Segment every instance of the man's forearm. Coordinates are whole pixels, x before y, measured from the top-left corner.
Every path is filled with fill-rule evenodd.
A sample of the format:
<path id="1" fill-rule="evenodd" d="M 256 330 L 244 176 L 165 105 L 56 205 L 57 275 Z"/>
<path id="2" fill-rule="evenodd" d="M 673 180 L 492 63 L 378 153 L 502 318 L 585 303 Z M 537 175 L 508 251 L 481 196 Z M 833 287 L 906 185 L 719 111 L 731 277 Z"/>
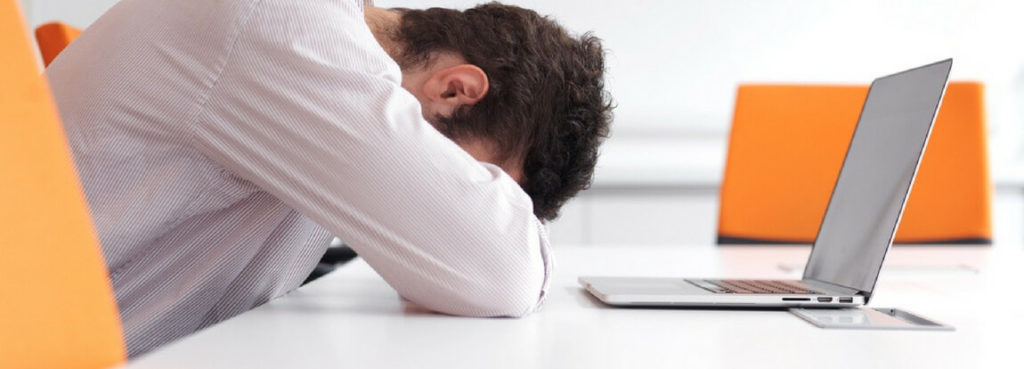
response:
<path id="1" fill-rule="evenodd" d="M 533 214 L 531 199 L 497 166 L 479 163 L 422 119 L 416 99 L 401 87 L 399 70 L 383 51 L 366 28 L 354 3 L 315 4 L 263 1 L 241 27 L 232 53 L 193 126 L 195 145 L 207 156 L 339 235 L 405 297 L 439 312 L 476 316 L 517 316 L 529 312 L 540 300 L 549 268 L 543 227 Z M 325 31 L 312 36 L 301 28 L 309 24 Z M 278 26 L 264 29 L 264 23 Z"/>

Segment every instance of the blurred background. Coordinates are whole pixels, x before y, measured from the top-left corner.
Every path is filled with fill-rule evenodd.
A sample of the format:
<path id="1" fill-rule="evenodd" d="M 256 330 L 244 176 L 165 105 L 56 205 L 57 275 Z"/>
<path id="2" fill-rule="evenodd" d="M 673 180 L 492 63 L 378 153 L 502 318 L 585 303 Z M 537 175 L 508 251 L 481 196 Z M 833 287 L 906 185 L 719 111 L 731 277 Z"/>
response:
<path id="1" fill-rule="evenodd" d="M 979 81 L 985 83 L 991 167 L 995 187 L 995 243 L 1024 243 L 1024 174 L 1024 48 L 1018 38 L 1024 35 L 1024 22 L 1020 21 L 1022 6 L 1010 1 L 898 0 L 879 1 L 799 0 L 770 0 L 748 1 L 710 0 L 658 1 L 513 0 L 504 2 L 527 7 L 554 18 L 575 33 L 590 31 L 603 39 L 607 54 L 607 86 L 618 105 L 612 135 L 603 149 L 593 187 L 568 204 L 560 218 L 551 224 L 552 238 L 557 243 L 596 245 L 629 244 L 713 244 L 717 222 L 718 193 L 737 84 L 745 82 L 807 82 L 867 84 L 876 77 L 949 57 L 955 58 L 951 80 Z M 85 29 L 117 0 L 21 0 L 27 18 L 33 27 L 49 21 L 60 21 Z M 377 0 L 377 7 L 471 7 L 480 1 L 464 0 L 413 1 Z"/>

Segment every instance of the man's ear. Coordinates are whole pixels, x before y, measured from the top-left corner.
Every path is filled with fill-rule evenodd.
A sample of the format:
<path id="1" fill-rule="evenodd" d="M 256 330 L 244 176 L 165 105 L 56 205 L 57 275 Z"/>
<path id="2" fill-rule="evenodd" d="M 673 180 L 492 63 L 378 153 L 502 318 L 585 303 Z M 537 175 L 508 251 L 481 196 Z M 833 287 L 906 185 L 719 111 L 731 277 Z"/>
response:
<path id="1" fill-rule="evenodd" d="M 461 64 L 440 70 L 434 73 L 424 86 L 424 93 L 437 113 L 447 117 L 459 107 L 463 105 L 473 105 L 485 97 L 489 87 L 488 77 L 482 69 L 474 65 L 468 64 Z"/>

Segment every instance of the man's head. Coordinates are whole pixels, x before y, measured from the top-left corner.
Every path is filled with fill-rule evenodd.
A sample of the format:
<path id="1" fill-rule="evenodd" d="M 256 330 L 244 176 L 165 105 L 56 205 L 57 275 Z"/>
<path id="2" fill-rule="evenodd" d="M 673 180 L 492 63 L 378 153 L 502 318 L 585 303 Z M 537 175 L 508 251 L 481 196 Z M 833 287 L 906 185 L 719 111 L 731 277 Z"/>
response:
<path id="1" fill-rule="evenodd" d="M 575 39 L 552 20 L 527 9 L 492 3 L 463 11 L 435 8 L 424 10 L 399 10 L 400 19 L 388 36 L 397 44 L 389 51 L 403 69 L 403 86 L 415 95 L 423 107 L 424 118 L 478 159 L 498 165 L 516 179 L 533 200 L 535 215 L 547 221 L 556 217 L 561 206 L 579 191 L 589 186 L 597 158 L 599 144 L 608 135 L 612 107 L 603 89 L 604 55 L 599 39 L 588 34 Z"/>

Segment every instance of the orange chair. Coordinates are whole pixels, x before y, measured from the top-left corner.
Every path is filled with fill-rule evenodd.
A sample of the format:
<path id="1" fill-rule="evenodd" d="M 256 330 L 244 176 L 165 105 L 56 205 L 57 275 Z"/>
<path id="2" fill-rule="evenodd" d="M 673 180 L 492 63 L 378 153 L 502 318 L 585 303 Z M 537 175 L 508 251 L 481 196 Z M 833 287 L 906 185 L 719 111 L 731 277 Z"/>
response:
<path id="1" fill-rule="evenodd" d="M 743 243 L 811 243 L 816 236 L 868 90 L 867 86 L 785 85 L 741 85 L 738 90 L 725 172 L 721 189 L 718 240 L 720 244 Z M 983 87 L 980 83 L 954 82 L 949 84 L 895 239 L 896 243 L 990 244 L 992 239 L 991 208 L 992 187 L 988 173 L 983 104 Z"/>
<path id="2" fill-rule="evenodd" d="M 52 22 L 36 27 L 35 34 L 44 63 L 47 66 L 56 58 L 58 54 L 72 42 L 82 31 L 76 28 L 66 24 L 58 22 Z"/>
<path id="3" fill-rule="evenodd" d="M 101 368 L 124 363 L 125 351 L 118 313 L 105 266 L 62 128 L 47 86 L 37 67 L 35 49 L 31 43 L 16 0 L 0 0 L 0 49 L 4 51 L 3 67 L 0 71 L 0 368 Z"/>

